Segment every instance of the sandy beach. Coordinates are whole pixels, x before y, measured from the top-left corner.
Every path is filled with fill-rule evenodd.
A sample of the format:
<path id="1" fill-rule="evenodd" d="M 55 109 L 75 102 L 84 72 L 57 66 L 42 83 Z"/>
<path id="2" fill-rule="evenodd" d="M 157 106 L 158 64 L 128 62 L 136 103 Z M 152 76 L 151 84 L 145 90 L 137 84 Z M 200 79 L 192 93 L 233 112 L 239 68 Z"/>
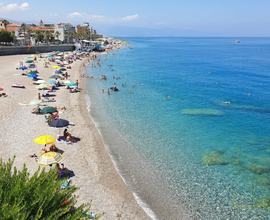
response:
<path id="1" fill-rule="evenodd" d="M 57 106 L 61 107 L 65 106 L 67 110 L 60 110 L 59 116 L 76 125 L 74 126 L 69 126 L 68 131 L 74 136 L 81 139 L 77 143 L 67 144 L 64 142 L 55 142 L 56 147 L 64 151 L 62 161 L 74 176 L 72 178 L 72 183 L 81 188 L 76 192 L 79 197 L 77 204 L 86 203 L 92 200 L 92 204 L 91 211 L 95 213 L 106 212 L 101 219 L 151 219 L 137 203 L 132 193 L 118 174 L 110 157 L 106 151 L 102 138 L 88 112 L 85 98 L 84 87 L 87 79 L 80 77 L 84 72 L 84 67 L 88 62 L 88 57 L 81 60 L 77 60 L 71 64 L 72 69 L 67 70 L 71 80 L 75 82 L 78 78 L 81 91 L 77 93 L 70 93 L 64 86 L 54 93 L 56 102 L 45 102 L 41 105 L 52 106 Z M 33 142 L 36 137 L 43 135 L 49 135 L 55 138 L 60 134 L 62 135 L 64 128 L 57 128 L 49 127 L 45 120 L 44 115 L 31 114 L 31 110 L 36 106 L 27 106 L 18 104 L 32 101 L 38 99 L 38 91 L 31 78 L 22 76 L 23 70 L 16 70 L 19 66 L 19 61 L 25 61 L 26 54 L 22 55 L 4 56 L 0 57 L 1 76 L 0 86 L 9 97 L 0 97 L 0 104 L 1 108 L 0 115 L 0 137 L 1 141 L 0 148 L 0 155 L 5 162 L 14 155 L 16 156 L 14 165 L 18 168 L 21 169 L 25 163 L 31 173 L 35 173 L 39 166 L 35 159 L 28 156 L 34 154 L 39 155 L 44 147 Z M 53 63 L 48 68 L 44 68 L 40 58 L 39 57 L 35 63 L 39 72 L 39 77 L 48 82 L 50 76 L 54 74 Z M 10 87 L 13 83 L 23 84 L 25 89 Z M 45 169 L 51 169 L 47 165 Z"/>

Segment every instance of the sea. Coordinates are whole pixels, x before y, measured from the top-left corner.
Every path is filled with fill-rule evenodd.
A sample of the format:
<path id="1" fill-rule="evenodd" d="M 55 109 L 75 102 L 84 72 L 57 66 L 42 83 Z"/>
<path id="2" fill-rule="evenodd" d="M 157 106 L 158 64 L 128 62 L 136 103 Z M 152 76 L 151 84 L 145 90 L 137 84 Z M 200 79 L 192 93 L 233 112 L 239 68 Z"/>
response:
<path id="1" fill-rule="evenodd" d="M 86 67 L 86 96 L 89 112 L 102 136 L 106 148 L 117 170 L 134 195 L 138 203 L 152 219 L 270 219 L 270 38 L 184 38 L 129 38 L 121 39 L 128 44 L 120 49 L 109 52 L 100 56 Z M 119 91 L 111 90 L 115 85 Z M 241 43 L 234 43 L 237 39 Z"/>

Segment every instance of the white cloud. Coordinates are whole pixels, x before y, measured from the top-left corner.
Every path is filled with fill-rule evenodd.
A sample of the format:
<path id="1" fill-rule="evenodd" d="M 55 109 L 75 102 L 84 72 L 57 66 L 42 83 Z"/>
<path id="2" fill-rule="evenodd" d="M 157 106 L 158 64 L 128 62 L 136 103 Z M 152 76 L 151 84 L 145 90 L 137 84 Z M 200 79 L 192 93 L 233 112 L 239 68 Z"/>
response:
<path id="1" fill-rule="evenodd" d="M 0 3 L 0 11 L 5 12 L 7 12 L 19 10 L 28 10 L 29 8 L 29 4 L 25 2 L 26 3 L 24 3 L 20 5 L 16 4 L 18 3 L 10 4 L 9 4 L 5 6 L 3 6 L 3 3 Z"/>
<path id="2" fill-rule="evenodd" d="M 29 8 L 29 4 L 25 2 L 25 3 L 22 4 L 19 8 L 22 10 L 28 10 Z"/>
<path id="3" fill-rule="evenodd" d="M 133 20 L 138 18 L 138 14 L 134 14 L 136 15 L 127 16 L 122 18 L 121 20 L 126 21 L 128 21 Z"/>
<path id="4" fill-rule="evenodd" d="M 71 18 L 78 16 L 82 16 L 82 14 L 77 12 L 74 12 L 70 14 L 67 16 Z"/>
<path id="5" fill-rule="evenodd" d="M 59 15 L 57 14 L 50 14 L 50 16 L 54 16 L 55 17 Z"/>

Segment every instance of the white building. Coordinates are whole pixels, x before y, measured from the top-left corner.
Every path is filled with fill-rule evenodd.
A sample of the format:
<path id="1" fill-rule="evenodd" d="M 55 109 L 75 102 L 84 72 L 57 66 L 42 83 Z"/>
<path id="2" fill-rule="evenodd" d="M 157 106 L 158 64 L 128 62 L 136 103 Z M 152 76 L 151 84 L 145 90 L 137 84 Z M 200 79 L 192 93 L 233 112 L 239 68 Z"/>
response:
<path id="1" fill-rule="evenodd" d="M 59 40 L 64 41 L 64 43 L 67 43 L 74 42 L 74 37 L 70 36 L 74 33 L 75 33 L 75 27 L 74 27 L 69 23 L 59 23 L 54 26 L 54 35 L 57 31 L 61 34 L 58 37 Z"/>

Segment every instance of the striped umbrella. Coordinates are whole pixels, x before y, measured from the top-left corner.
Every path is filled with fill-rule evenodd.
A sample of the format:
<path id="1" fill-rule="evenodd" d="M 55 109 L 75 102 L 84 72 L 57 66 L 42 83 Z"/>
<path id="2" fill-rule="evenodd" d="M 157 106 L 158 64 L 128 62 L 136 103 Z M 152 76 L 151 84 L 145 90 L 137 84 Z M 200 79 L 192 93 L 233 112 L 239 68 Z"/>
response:
<path id="1" fill-rule="evenodd" d="M 38 162 L 38 164 L 43 165 L 48 165 L 57 163 L 62 159 L 62 155 L 60 153 L 54 152 L 46 152 L 48 153 L 43 153 L 39 156 L 37 160 Z"/>

